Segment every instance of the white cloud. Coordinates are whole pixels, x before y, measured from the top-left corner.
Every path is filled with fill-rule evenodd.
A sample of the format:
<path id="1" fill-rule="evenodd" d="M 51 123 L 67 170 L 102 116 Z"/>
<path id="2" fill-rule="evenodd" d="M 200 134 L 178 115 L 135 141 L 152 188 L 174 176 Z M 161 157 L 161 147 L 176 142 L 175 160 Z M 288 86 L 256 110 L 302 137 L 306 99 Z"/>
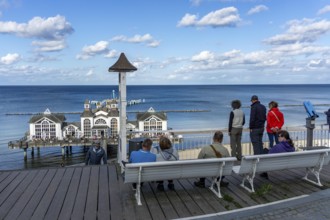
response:
<path id="1" fill-rule="evenodd" d="M 74 30 L 69 22 L 67 22 L 64 16 L 56 15 L 58 16 L 45 18 L 37 17 L 32 18 L 28 23 L 19 23 L 11 21 L 0 21 L 0 34 L 10 34 L 15 35 L 19 37 L 26 38 L 33 38 L 40 39 L 43 41 L 36 41 L 32 42 L 32 46 L 37 46 L 37 51 L 48 52 L 63 50 L 66 46 L 64 41 L 66 36 L 72 34 Z"/>
<path id="2" fill-rule="evenodd" d="M 280 45 L 271 49 L 272 54 L 279 56 L 286 56 L 291 55 L 289 56 L 302 55 L 308 56 L 310 55 L 320 53 L 325 53 L 330 52 L 330 47 L 324 46 L 317 46 L 305 43 L 296 43 L 292 44 Z"/>
<path id="3" fill-rule="evenodd" d="M 20 37 L 29 38 L 36 38 L 50 40 L 62 40 L 65 36 L 70 34 L 74 31 L 70 23 L 66 21 L 65 17 L 58 15 L 56 16 L 47 18 L 47 19 L 39 17 L 35 17 L 27 23 L 18 23 L 11 21 L 4 22 L 0 20 L 0 33 L 7 34 L 12 34 L 16 35 Z"/>
<path id="4" fill-rule="evenodd" d="M 137 44 L 144 43 L 148 46 L 151 47 L 158 47 L 160 43 L 160 41 L 155 40 L 152 35 L 148 33 L 148 34 L 141 35 L 137 34 L 132 37 L 128 37 L 123 35 L 119 35 L 112 38 L 111 41 L 125 42 L 129 43 L 133 43 Z"/>
<path id="5" fill-rule="evenodd" d="M 198 26 L 202 26 L 223 27 L 230 27 L 237 26 L 238 24 L 241 20 L 238 13 L 237 9 L 234 7 L 228 7 L 226 8 L 225 8 L 210 12 L 199 20 L 197 15 L 192 15 L 187 13 L 178 23 L 177 27 Z"/>
<path id="6" fill-rule="evenodd" d="M 327 5 L 321 9 L 316 13 L 319 15 L 324 14 L 330 12 L 330 5 Z"/>
<path id="7" fill-rule="evenodd" d="M 329 30 L 330 32 L 330 21 L 326 20 L 317 21 L 310 19 L 303 19 L 301 20 L 293 20 L 287 23 L 288 28 L 285 34 L 282 34 L 276 35 L 270 38 L 265 40 L 264 42 L 268 44 L 275 45 L 290 44 L 300 42 L 308 42 L 310 43 L 316 41 L 320 36 L 326 34 Z"/>
<path id="8" fill-rule="evenodd" d="M 1 63 L 8 65 L 18 61 L 20 59 L 20 55 L 16 53 L 12 54 L 8 54 L 2 57 L 1 56 L 0 62 L 1 60 Z"/>
<path id="9" fill-rule="evenodd" d="M 207 61 L 212 61 L 214 58 L 214 54 L 212 52 L 208 51 L 203 51 L 198 54 L 193 56 L 191 60 L 194 62 Z"/>
<path id="10" fill-rule="evenodd" d="M 152 47 L 158 47 L 160 45 L 160 41 L 153 41 L 149 43 L 148 42 L 147 46 Z"/>
<path id="11" fill-rule="evenodd" d="M 92 69 L 90 69 L 86 74 L 86 76 L 90 76 L 94 74 L 94 70 Z"/>
<path id="12" fill-rule="evenodd" d="M 118 52 L 116 50 L 112 50 L 108 52 L 105 56 L 107 58 L 113 58 L 119 56 Z"/>
<path id="13" fill-rule="evenodd" d="M 50 52 L 63 50 L 66 46 L 66 44 L 64 40 L 60 40 L 58 41 L 34 41 L 33 40 L 32 45 L 37 47 L 37 49 L 36 50 L 40 52 Z"/>
<path id="14" fill-rule="evenodd" d="M 313 59 L 315 60 L 310 60 L 310 61 L 307 65 L 308 67 L 314 69 L 312 68 L 317 68 L 322 67 L 326 64 L 325 60 L 321 59 Z"/>
<path id="15" fill-rule="evenodd" d="M 249 10 L 247 14 L 250 15 L 262 12 L 263 11 L 267 11 L 269 8 L 267 6 L 263 5 L 258 5 L 254 7 Z"/>
<path id="16" fill-rule="evenodd" d="M 77 59 L 85 60 L 90 58 L 93 56 L 103 54 L 107 54 L 109 53 L 108 44 L 110 44 L 106 41 L 100 41 L 93 45 L 85 46 L 84 46 L 81 53 L 76 56 Z"/>
<path id="17" fill-rule="evenodd" d="M 199 18 L 195 15 L 192 15 L 188 13 L 186 14 L 185 14 L 183 18 L 179 21 L 177 26 L 180 27 L 190 26 L 194 26 L 197 22 L 197 18 Z"/>

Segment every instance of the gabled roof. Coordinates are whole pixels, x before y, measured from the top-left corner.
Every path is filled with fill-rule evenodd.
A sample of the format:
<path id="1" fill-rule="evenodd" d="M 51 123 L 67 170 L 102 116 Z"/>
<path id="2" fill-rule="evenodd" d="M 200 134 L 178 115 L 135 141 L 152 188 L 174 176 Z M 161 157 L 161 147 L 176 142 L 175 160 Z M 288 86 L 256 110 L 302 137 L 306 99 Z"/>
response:
<path id="1" fill-rule="evenodd" d="M 104 115 L 105 117 L 108 113 L 108 108 L 104 107 L 100 108 L 99 108 L 95 110 L 94 114 L 99 113 L 101 113 L 99 115 Z M 103 114 L 102 113 L 103 111 L 105 113 Z"/>
<path id="2" fill-rule="evenodd" d="M 135 126 L 136 128 L 138 125 L 137 121 L 127 121 L 127 124 L 131 124 Z"/>
<path id="3" fill-rule="evenodd" d="M 84 111 L 81 115 L 81 117 L 92 117 L 95 115 L 89 110 L 84 110 Z"/>
<path id="4" fill-rule="evenodd" d="M 119 117 L 119 110 L 117 109 L 111 109 L 108 114 L 109 117 Z"/>
<path id="5" fill-rule="evenodd" d="M 65 121 L 66 119 L 64 115 L 65 114 L 39 114 L 41 115 L 36 115 L 31 117 L 29 121 L 30 125 L 31 123 L 35 123 L 40 120 L 44 118 L 46 118 L 55 123 L 61 123 Z"/>
<path id="6" fill-rule="evenodd" d="M 81 129 L 81 123 L 79 122 L 64 122 L 63 124 L 63 128 L 64 128 L 68 126 L 72 125 L 78 128 L 79 129 Z"/>
<path id="7" fill-rule="evenodd" d="M 137 113 L 137 121 L 143 121 L 152 116 L 154 116 L 162 120 L 167 120 L 167 116 L 166 113 L 162 112 L 145 112 L 143 113 Z"/>

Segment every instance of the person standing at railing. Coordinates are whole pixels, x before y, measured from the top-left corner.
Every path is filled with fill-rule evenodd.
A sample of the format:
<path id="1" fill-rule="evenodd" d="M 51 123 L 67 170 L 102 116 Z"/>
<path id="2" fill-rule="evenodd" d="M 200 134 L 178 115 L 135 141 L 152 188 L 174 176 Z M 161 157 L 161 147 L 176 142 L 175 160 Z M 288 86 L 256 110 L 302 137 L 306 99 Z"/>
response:
<path id="1" fill-rule="evenodd" d="M 225 157 L 229 157 L 230 155 L 228 150 L 224 147 L 222 143 L 223 139 L 223 133 L 220 131 L 216 131 L 213 137 L 213 143 L 204 147 L 202 147 L 200 153 L 199 151 L 198 159 L 217 158 Z M 205 178 L 203 177 L 198 181 L 194 182 L 194 185 L 201 188 L 205 188 Z M 223 180 L 225 176 L 221 176 L 220 186 L 224 187 L 228 186 L 229 183 Z"/>
<path id="2" fill-rule="evenodd" d="M 284 118 L 283 113 L 279 110 L 278 105 L 278 103 L 274 101 L 271 101 L 269 104 L 269 110 L 267 116 L 267 124 L 266 128 L 269 139 L 269 149 L 271 149 L 272 148 L 274 144 L 274 139 L 275 141 L 276 145 L 277 144 L 279 143 L 278 136 L 278 131 L 281 130 L 282 127 L 284 123 Z"/>
<path id="3" fill-rule="evenodd" d="M 250 137 L 253 147 L 254 153 L 255 155 L 262 154 L 263 152 L 263 143 L 262 138 L 263 136 L 266 119 L 266 107 L 262 104 L 260 102 L 258 98 L 258 96 L 254 95 L 251 98 L 251 102 L 252 102 L 251 106 L 250 117 L 249 125 L 250 133 Z"/>
<path id="4" fill-rule="evenodd" d="M 327 117 L 327 123 L 329 126 L 329 133 L 330 131 L 330 109 L 329 107 L 328 111 L 325 112 L 325 113 Z"/>
<path id="5" fill-rule="evenodd" d="M 233 100 L 231 103 L 232 109 L 233 109 L 230 113 L 229 120 L 228 133 L 230 137 L 231 155 L 232 157 L 236 157 L 240 162 L 242 156 L 241 141 L 242 136 L 243 126 L 245 123 L 245 116 L 244 112 L 240 109 L 241 105 L 241 104 L 240 100 Z"/>

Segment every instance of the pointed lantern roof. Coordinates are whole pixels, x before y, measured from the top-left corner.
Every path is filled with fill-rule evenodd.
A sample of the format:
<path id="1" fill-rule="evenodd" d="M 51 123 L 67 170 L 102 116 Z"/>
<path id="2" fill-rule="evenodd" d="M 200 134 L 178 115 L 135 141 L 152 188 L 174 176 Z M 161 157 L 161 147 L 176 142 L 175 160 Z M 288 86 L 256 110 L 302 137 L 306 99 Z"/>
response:
<path id="1" fill-rule="evenodd" d="M 132 72 L 137 70 L 137 68 L 130 63 L 126 57 L 124 53 L 121 53 L 119 58 L 116 63 L 111 66 L 108 71 L 111 72 Z"/>

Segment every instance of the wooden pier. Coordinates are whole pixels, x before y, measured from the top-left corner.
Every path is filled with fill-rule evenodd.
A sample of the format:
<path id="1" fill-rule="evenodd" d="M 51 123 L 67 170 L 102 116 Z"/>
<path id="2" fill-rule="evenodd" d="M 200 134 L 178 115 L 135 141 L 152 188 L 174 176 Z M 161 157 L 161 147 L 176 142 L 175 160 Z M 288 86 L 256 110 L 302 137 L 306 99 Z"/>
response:
<path id="1" fill-rule="evenodd" d="M 126 219 L 171 219 L 209 214 L 238 209 L 308 194 L 330 188 L 330 165 L 325 166 L 321 173 L 321 180 L 324 186 L 318 187 L 302 180 L 305 169 L 296 169 L 273 172 L 269 172 L 269 180 L 257 176 L 255 179 L 256 193 L 250 194 L 239 186 L 242 177 L 233 174 L 224 178 L 231 184 L 226 188 L 221 188 L 224 198 L 219 199 L 207 188 L 198 188 L 192 183 L 198 179 L 174 180 L 175 191 L 169 191 L 165 184 L 165 192 L 158 192 L 156 183 L 145 183 L 142 189 L 142 206 L 137 205 L 131 185 L 123 183 L 123 179 L 116 164 L 111 162 L 109 165 L 72 167 L 7 171 L 0 171 L 0 219 L 6 219 L 10 220 L 17 219 L 62 219 L 111 219 L 115 220 Z M 206 183 L 210 185 L 209 179 Z"/>

